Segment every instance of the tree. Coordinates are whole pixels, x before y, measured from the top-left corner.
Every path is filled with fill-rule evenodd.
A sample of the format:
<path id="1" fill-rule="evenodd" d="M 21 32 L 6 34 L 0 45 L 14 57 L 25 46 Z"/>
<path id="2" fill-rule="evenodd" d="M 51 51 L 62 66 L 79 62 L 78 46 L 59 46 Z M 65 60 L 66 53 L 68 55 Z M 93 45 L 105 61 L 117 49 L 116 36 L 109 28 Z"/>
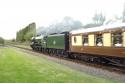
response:
<path id="1" fill-rule="evenodd" d="M 106 20 L 104 24 L 107 25 L 109 24 L 120 23 L 122 22 L 122 17 L 117 15 L 116 14 L 113 18 L 107 20 L 107 22 Z"/>
<path id="2" fill-rule="evenodd" d="M 94 23 L 97 25 L 103 25 L 104 22 L 106 18 L 105 17 L 102 13 L 95 13 L 94 17 L 93 18 Z"/>
<path id="3" fill-rule="evenodd" d="M 35 36 L 36 34 L 36 24 L 34 23 L 30 23 L 29 25 L 22 29 L 17 32 L 16 37 L 16 41 L 22 41 L 20 42 L 30 41 L 31 37 Z"/>
<path id="4" fill-rule="evenodd" d="M 3 44 L 4 46 L 4 40 L 1 36 L 0 38 L 0 44 Z"/>
<path id="5" fill-rule="evenodd" d="M 13 42 L 15 42 L 15 39 L 10 40 Z"/>

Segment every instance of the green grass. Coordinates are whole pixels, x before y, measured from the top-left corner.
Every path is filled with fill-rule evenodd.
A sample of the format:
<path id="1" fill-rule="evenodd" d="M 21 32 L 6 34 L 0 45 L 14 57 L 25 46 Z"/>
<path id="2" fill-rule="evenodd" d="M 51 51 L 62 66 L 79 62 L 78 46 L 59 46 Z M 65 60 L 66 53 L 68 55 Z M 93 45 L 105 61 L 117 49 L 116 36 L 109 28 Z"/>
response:
<path id="1" fill-rule="evenodd" d="M 19 45 L 11 45 L 14 46 L 25 48 L 31 49 L 30 45 L 21 45 L 17 44 Z"/>
<path id="2" fill-rule="evenodd" d="M 31 55 L 27 54 L 11 48 L 0 48 L 0 83 L 116 83 L 115 81 L 106 79 L 100 78 L 93 76 L 87 75 L 87 74 L 76 71 L 69 68 L 53 62 L 52 61 L 48 61 L 47 59 Z"/>
<path id="3" fill-rule="evenodd" d="M 20 47 L 25 48 L 31 49 L 30 44 L 32 42 L 26 42 L 22 43 L 16 42 L 7 41 L 6 40 L 5 45 L 16 46 Z"/>

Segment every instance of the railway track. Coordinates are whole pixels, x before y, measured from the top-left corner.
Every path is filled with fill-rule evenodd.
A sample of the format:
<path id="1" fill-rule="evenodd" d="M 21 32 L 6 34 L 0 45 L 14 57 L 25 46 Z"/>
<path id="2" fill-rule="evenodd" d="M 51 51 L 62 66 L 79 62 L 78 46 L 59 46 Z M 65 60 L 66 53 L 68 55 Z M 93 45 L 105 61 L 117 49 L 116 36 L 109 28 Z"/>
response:
<path id="1" fill-rule="evenodd" d="M 46 53 L 42 53 L 43 54 L 48 55 L 46 56 L 54 57 L 60 59 L 66 60 L 77 63 L 78 64 L 80 64 L 94 67 L 103 69 L 104 70 L 108 70 L 108 71 L 117 73 L 121 74 L 125 74 L 125 68 L 123 67 L 118 66 L 110 64 L 94 63 L 96 62 L 92 63 L 93 62 L 88 62 L 80 60 L 68 58 L 55 55 L 50 55 Z M 26 50 L 39 53 L 42 54 L 40 53 L 42 52 L 32 50 L 32 49 L 22 47 L 16 46 L 12 46 L 12 45 L 10 46 L 14 47 Z"/>

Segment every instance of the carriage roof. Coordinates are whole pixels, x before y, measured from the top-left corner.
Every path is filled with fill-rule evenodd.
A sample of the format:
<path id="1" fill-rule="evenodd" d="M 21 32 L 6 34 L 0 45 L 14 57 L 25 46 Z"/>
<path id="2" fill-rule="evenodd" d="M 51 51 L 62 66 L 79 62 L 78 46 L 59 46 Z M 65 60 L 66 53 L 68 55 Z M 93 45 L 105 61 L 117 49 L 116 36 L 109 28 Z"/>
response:
<path id="1" fill-rule="evenodd" d="M 125 23 L 122 23 L 118 24 L 113 24 L 101 26 L 97 27 L 87 28 L 86 29 L 84 28 L 76 30 L 71 31 L 70 33 L 73 34 L 85 33 L 94 32 L 103 31 L 113 29 L 119 28 L 123 28 L 124 27 L 125 29 Z"/>

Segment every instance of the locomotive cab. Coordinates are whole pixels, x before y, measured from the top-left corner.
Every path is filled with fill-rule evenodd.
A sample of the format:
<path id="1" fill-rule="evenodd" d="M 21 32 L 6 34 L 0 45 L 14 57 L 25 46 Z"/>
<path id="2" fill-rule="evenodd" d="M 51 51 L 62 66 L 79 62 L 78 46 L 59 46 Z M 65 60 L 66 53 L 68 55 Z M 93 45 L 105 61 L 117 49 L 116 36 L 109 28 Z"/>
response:
<path id="1" fill-rule="evenodd" d="M 40 50 L 42 46 L 45 46 L 43 45 L 44 39 L 43 41 L 44 36 L 42 34 L 41 36 L 33 37 L 32 37 L 31 41 L 31 45 L 29 45 L 33 48 L 31 49 L 37 50 L 35 49 L 39 50 L 38 49 Z"/>

